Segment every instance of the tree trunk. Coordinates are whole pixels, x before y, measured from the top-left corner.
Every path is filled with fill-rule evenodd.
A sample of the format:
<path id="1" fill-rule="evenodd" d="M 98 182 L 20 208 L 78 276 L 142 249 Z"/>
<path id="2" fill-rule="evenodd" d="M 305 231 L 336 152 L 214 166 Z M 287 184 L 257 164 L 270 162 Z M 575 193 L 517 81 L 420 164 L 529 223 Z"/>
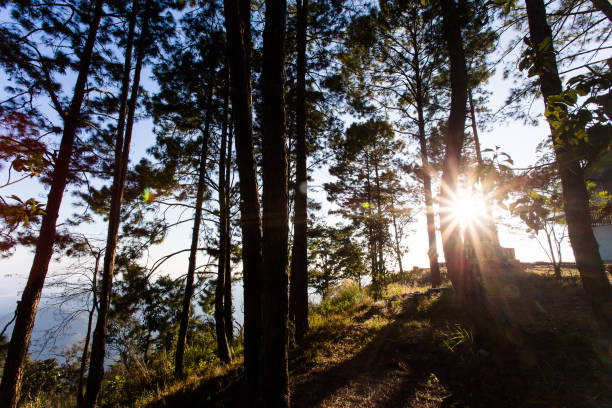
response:
<path id="1" fill-rule="evenodd" d="M 600 11 L 605 14 L 608 19 L 612 22 L 612 5 L 609 0 L 592 0 L 592 1 L 594 8 Z"/>
<path id="2" fill-rule="evenodd" d="M 465 296 L 463 249 L 461 234 L 456 222 L 453 218 L 453 207 L 457 193 L 457 186 L 462 147 L 464 140 L 464 129 L 466 113 L 467 87 L 467 76 L 465 55 L 463 49 L 462 38 L 457 17 L 457 8 L 454 0 L 447 0 L 442 3 L 443 30 L 447 45 L 450 61 L 451 102 L 450 111 L 446 132 L 446 149 L 443 166 L 441 193 L 441 218 L 440 222 L 443 241 L 443 247 L 448 274 L 461 300 Z"/>
<path id="3" fill-rule="evenodd" d="M 288 407 L 290 403 L 289 398 L 287 345 L 288 337 L 288 193 L 288 176 L 285 125 L 285 107 L 284 94 L 285 75 L 284 71 L 285 57 L 286 0 L 266 0 L 265 24 L 263 38 L 262 91 L 262 137 L 263 223 L 263 270 L 262 309 L 263 337 L 262 382 L 263 404 L 267 407 Z"/>
<path id="4" fill-rule="evenodd" d="M 372 277 L 371 286 L 374 298 L 377 300 L 379 296 L 379 283 L 377 274 L 378 270 L 377 265 L 377 249 L 374 229 L 372 226 L 372 199 L 370 173 L 370 156 L 366 151 L 366 186 L 367 210 L 367 219 L 368 239 L 369 253 L 371 265 L 371 275 Z"/>
<path id="5" fill-rule="evenodd" d="M 175 375 L 178 379 L 184 377 L 184 355 L 193 295 L 199 236 L 202 216 L 202 209 L 204 194 L 206 187 L 206 161 L 208 153 L 208 144 L 210 136 L 210 128 L 213 117 L 213 108 L 212 104 L 213 94 L 213 85 L 215 78 L 214 71 L 214 67 L 211 66 L 207 91 L 208 95 L 204 128 L 200 156 L 194 219 L 186 282 L 180 318 L 180 322 L 175 357 Z M 221 361 L 229 361 L 229 352 L 226 341 L 218 344 L 219 348 L 218 351 Z M 221 330 L 223 339 L 225 334 Z"/>
<path id="6" fill-rule="evenodd" d="M 375 177 L 377 208 L 377 214 L 376 233 L 378 245 L 378 271 L 379 283 L 381 286 L 381 292 L 385 285 L 385 269 L 383 251 L 384 245 L 383 222 L 381 200 L 380 178 L 378 168 L 378 157 L 375 157 L 374 161 Z"/>
<path id="7" fill-rule="evenodd" d="M 250 0 L 224 0 L 225 25 L 229 44 L 229 52 L 232 111 L 235 133 L 236 158 L 240 182 L 240 200 L 242 239 L 242 252 L 244 295 L 244 347 L 245 369 L 250 404 L 255 405 L 259 402 L 258 382 L 261 327 L 261 282 L 262 260 L 262 229 L 253 136 L 251 68 Z"/>
<path id="8" fill-rule="evenodd" d="M 83 403 L 82 402 L 84 397 L 84 383 L 88 357 L 90 340 L 94 313 L 97 307 L 97 279 L 99 267 L 99 264 L 101 253 L 97 253 L 96 258 L 94 272 L 92 282 L 92 308 L 89 312 L 88 316 L 87 333 L 86 333 L 83 351 L 81 358 L 81 362 L 79 370 L 79 377 L 77 387 L 77 406 Z"/>
<path id="9" fill-rule="evenodd" d="M 76 132 L 79 126 L 80 112 L 85 93 L 85 89 L 97 33 L 103 10 L 103 0 L 97 0 L 94 7 L 94 11 L 88 33 L 79 64 L 79 69 L 72 101 L 64 121 L 64 129 L 57 158 L 51 179 L 51 185 L 38 239 L 37 238 L 35 254 L 28 279 L 17 308 L 15 323 L 9 344 L 0 387 L 0 399 L 6 407 L 15 408 L 19 398 L 25 358 L 27 353 L 38 305 L 51 258 L 52 257 L 56 231 L 56 223 L 69 172 L 69 168 Z"/>
<path id="10" fill-rule="evenodd" d="M 291 261 L 290 298 L 290 317 L 295 326 L 295 336 L 298 344 L 302 342 L 305 334 L 309 330 L 308 315 L 308 283 L 307 238 L 307 162 L 306 139 L 306 107 L 305 102 L 306 94 L 305 85 L 306 63 L 306 36 L 308 12 L 308 0 L 297 0 L 297 66 L 296 141 L 296 178 L 294 192 L 295 201 L 294 210 L 294 236 Z"/>
<path id="11" fill-rule="evenodd" d="M 229 125 L 227 148 L 226 175 L 225 181 L 226 183 L 225 190 L 228 215 L 225 220 L 227 233 L 227 244 L 225 248 L 225 286 L 224 299 L 225 327 L 226 337 L 229 343 L 233 340 L 233 323 L 232 288 L 231 253 L 231 171 L 233 132 L 233 127 L 230 120 Z"/>
<path id="12" fill-rule="evenodd" d="M 441 184 L 441 227 L 443 246 L 448 274 L 457 294 L 458 300 L 476 326 L 476 331 L 482 335 L 488 335 L 487 329 L 492 322 L 492 316 L 487 308 L 484 289 L 477 273 L 477 265 L 467 264 L 464 257 L 464 245 L 460 229 L 454 216 L 454 206 L 456 201 L 459 170 L 461 159 L 461 152 L 464 140 L 464 130 L 466 115 L 467 89 L 467 75 L 466 62 L 458 17 L 458 11 L 454 0 L 446 0 L 442 6 L 443 24 L 443 30 L 447 45 L 450 61 L 451 106 L 446 132 L 446 147 Z"/>
<path id="13" fill-rule="evenodd" d="M 425 203 L 426 209 L 426 218 L 428 238 L 428 255 L 430 267 L 430 278 L 432 287 L 437 287 L 441 285 L 441 279 L 438 258 L 436 235 L 435 215 L 433 205 L 433 199 L 431 181 L 431 169 L 428 157 L 428 150 L 425 129 L 424 107 L 423 96 L 424 91 L 420 71 L 420 55 L 418 51 L 418 41 L 416 31 L 412 29 L 412 44 L 414 51 L 414 60 L 416 95 L 416 102 L 418 133 L 418 137 L 420 148 L 421 162 Z"/>
<path id="14" fill-rule="evenodd" d="M 560 280 L 561 278 L 562 280 L 562 276 L 560 262 L 557 262 L 554 266 L 554 273 L 556 278 Z"/>
<path id="15" fill-rule="evenodd" d="M 226 334 L 226 329 L 224 305 L 224 299 L 226 280 L 226 248 L 228 245 L 228 238 L 229 232 L 226 220 L 229 216 L 226 188 L 226 156 L 228 111 L 229 97 L 229 79 L 226 74 L 226 79 L 224 93 L 224 108 L 220 150 L 219 165 L 218 197 L 220 211 L 219 214 L 219 245 L 218 268 L 215 296 L 215 309 L 214 313 L 216 328 L 216 335 L 218 352 L 220 360 L 225 363 L 231 361 L 231 357 Z"/>
<path id="16" fill-rule="evenodd" d="M 441 278 L 438 257 L 436 235 L 435 214 L 433 206 L 433 198 L 431 180 L 431 176 L 428 174 L 423 174 L 423 180 L 426 210 L 426 218 L 428 238 L 428 259 L 429 257 L 431 284 L 433 288 L 441 286 Z"/>
<path id="17" fill-rule="evenodd" d="M 559 266 L 560 262 L 558 262 L 555 258 L 555 253 L 552 242 L 551 238 L 551 234 L 546 230 L 544 230 L 545 234 L 547 238 L 547 242 L 549 246 L 550 254 L 550 259 L 552 263 L 554 271 L 555 276 L 557 279 L 561 279 L 561 271 Z"/>
<path id="18" fill-rule="evenodd" d="M 393 196 L 391 196 L 392 204 L 392 220 L 394 229 L 395 249 L 400 274 L 403 275 L 404 272 L 402 262 L 402 256 L 400 246 L 400 238 L 398 232 Z"/>
<path id="19" fill-rule="evenodd" d="M 607 279 L 604 267 L 592 229 L 589 210 L 589 201 L 585 183 L 583 170 L 570 145 L 571 135 L 555 129 L 551 126 L 551 135 L 562 185 L 563 189 L 563 200 L 569 236 L 580 275 L 585 292 L 595 314 L 600 321 L 608 326 L 612 324 L 612 287 Z M 551 40 L 552 33 L 547 21 L 545 3 L 541 0 L 526 0 L 527 13 L 531 40 L 535 49 L 535 62 L 538 67 L 541 91 L 546 105 L 550 96 L 557 95 L 562 92 L 562 84 L 558 73 L 554 48 Z"/>
<path id="20" fill-rule="evenodd" d="M 134 119 L 138 96 L 140 76 L 147 45 L 148 31 L 148 14 L 146 11 L 142 24 L 137 58 L 125 126 L 125 137 L 123 137 L 123 127 L 120 121 L 118 125 L 118 132 L 116 136 L 115 157 L 114 169 L 106 247 L 103 265 L 102 284 L 100 302 L 92 344 L 92 349 L 87 384 L 87 389 L 81 407 L 95 407 L 103 378 L 107 320 L 110 306 L 116 249 L 120 224 L 120 214 L 128 163 Z M 120 111 L 126 109 L 123 100 L 127 94 L 128 90 L 130 67 L 127 57 L 131 57 L 126 51 L 126 59 L 122 87 Z M 150 0 L 148 0 L 144 10 L 150 8 Z"/>
<path id="21" fill-rule="evenodd" d="M 480 179 L 482 176 L 482 172 L 484 168 L 484 164 L 481 153 L 481 148 L 479 139 L 474 105 L 473 102 L 471 89 L 468 89 L 468 101 L 470 113 L 471 124 L 477 158 L 479 174 Z M 486 223 L 484 232 L 485 236 L 484 237 L 487 241 L 492 242 L 494 246 L 498 248 L 501 247 L 497 229 L 494 220 L 491 206 L 488 198 L 485 198 L 484 204 L 486 211 Z M 491 188 L 486 181 L 482 183 L 482 189 L 485 196 L 487 197 Z"/>

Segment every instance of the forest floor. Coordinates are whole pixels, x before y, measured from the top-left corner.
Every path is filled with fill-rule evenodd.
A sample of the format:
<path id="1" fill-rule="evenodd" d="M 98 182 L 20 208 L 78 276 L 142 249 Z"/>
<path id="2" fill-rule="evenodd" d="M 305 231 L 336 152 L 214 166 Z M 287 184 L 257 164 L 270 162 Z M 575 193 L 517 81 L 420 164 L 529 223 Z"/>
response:
<path id="1" fill-rule="evenodd" d="M 578 281 L 570 269 L 560 282 L 549 275 L 544 266 L 529 265 L 526 272 L 498 281 L 504 309 L 513 322 L 513 328 L 505 333 L 507 341 L 503 346 L 474 334 L 472 327 L 456 305 L 452 289 L 432 290 L 415 279 L 389 285 L 384 300 L 375 301 L 361 295 L 348 300 L 342 288 L 336 298 L 311 312 L 311 330 L 304 347 L 293 349 L 290 354 L 291 401 L 293 407 L 600 407 L 612 407 L 612 336 L 600 330 L 592 318 Z M 163 395 L 147 406 L 153 407 L 174 406 L 246 407 L 240 364 L 236 363 L 219 375 Z"/>

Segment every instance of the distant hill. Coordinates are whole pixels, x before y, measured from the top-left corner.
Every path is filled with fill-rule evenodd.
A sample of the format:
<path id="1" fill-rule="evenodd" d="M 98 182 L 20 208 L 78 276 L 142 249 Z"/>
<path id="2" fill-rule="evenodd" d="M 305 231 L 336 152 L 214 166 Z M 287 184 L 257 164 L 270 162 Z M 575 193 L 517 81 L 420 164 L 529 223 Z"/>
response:
<path id="1" fill-rule="evenodd" d="M 80 314 L 71 320 L 69 324 L 62 328 L 59 327 L 62 321 L 68 314 L 65 310 L 61 310 L 56 306 L 52 306 L 45 304 L 43 299 L 38 310 L 29 351 L 34 359 L 60 358 L 59 353 L 64 349 L 82 340 L 85 336 L 87 324 L 87 317 L 85 313 Z M 0 298 L 0 329 L 13 318 L 17 298 Z M 12 332 L 13 324 L 10 325 L 5 334 L 9 339 Z M 54 333 L 51 339 L 49 333 Z"/>

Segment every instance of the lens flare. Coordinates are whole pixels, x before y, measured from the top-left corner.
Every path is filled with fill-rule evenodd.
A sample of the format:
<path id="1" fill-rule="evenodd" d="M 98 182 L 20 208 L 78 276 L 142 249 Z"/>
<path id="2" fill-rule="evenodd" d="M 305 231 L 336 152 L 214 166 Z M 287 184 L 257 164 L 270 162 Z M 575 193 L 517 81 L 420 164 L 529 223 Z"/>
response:
<path id="1" fill-rule="evenodd" d="M 460 191 L 452 204 L 452 213 L 462 230 L 471 225 L 480 223 L 481 218 L 485 216 L 484 198 L 480 193 L 476 192 Z"/>

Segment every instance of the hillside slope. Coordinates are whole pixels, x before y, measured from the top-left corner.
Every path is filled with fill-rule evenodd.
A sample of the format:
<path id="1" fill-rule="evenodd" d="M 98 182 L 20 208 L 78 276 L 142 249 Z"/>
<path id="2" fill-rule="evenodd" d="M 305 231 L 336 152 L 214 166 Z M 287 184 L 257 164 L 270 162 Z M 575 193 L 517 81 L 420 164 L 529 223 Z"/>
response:
<path id="1" fill-rule="evenodd" d="M 581 295 L 581 289 L 573 279 L 567 277 L 562 283 L 533 272 L 506 282 L 503 301 L 522 330 L 506 334 L 512 347 L 496 345 L 473 336 L 470 326 L 455 305 L 453 290 L 428 291 L 424 288 L 398 283 L 389 286 L 385 300 L 375 302 L 351 287 L 341 289 L 334 299 L 325 303 L 311 314 L 312 330 L 305 348 L 291 352 L 292 405 L 296 407 L 612 407 L 612 341 L 598 330 Z M 222 375 L 163 394 L 146 405 L 151 407 L 176 406 L 201 406 L 236 407 L 247 406 L 237 363 Z"/>

